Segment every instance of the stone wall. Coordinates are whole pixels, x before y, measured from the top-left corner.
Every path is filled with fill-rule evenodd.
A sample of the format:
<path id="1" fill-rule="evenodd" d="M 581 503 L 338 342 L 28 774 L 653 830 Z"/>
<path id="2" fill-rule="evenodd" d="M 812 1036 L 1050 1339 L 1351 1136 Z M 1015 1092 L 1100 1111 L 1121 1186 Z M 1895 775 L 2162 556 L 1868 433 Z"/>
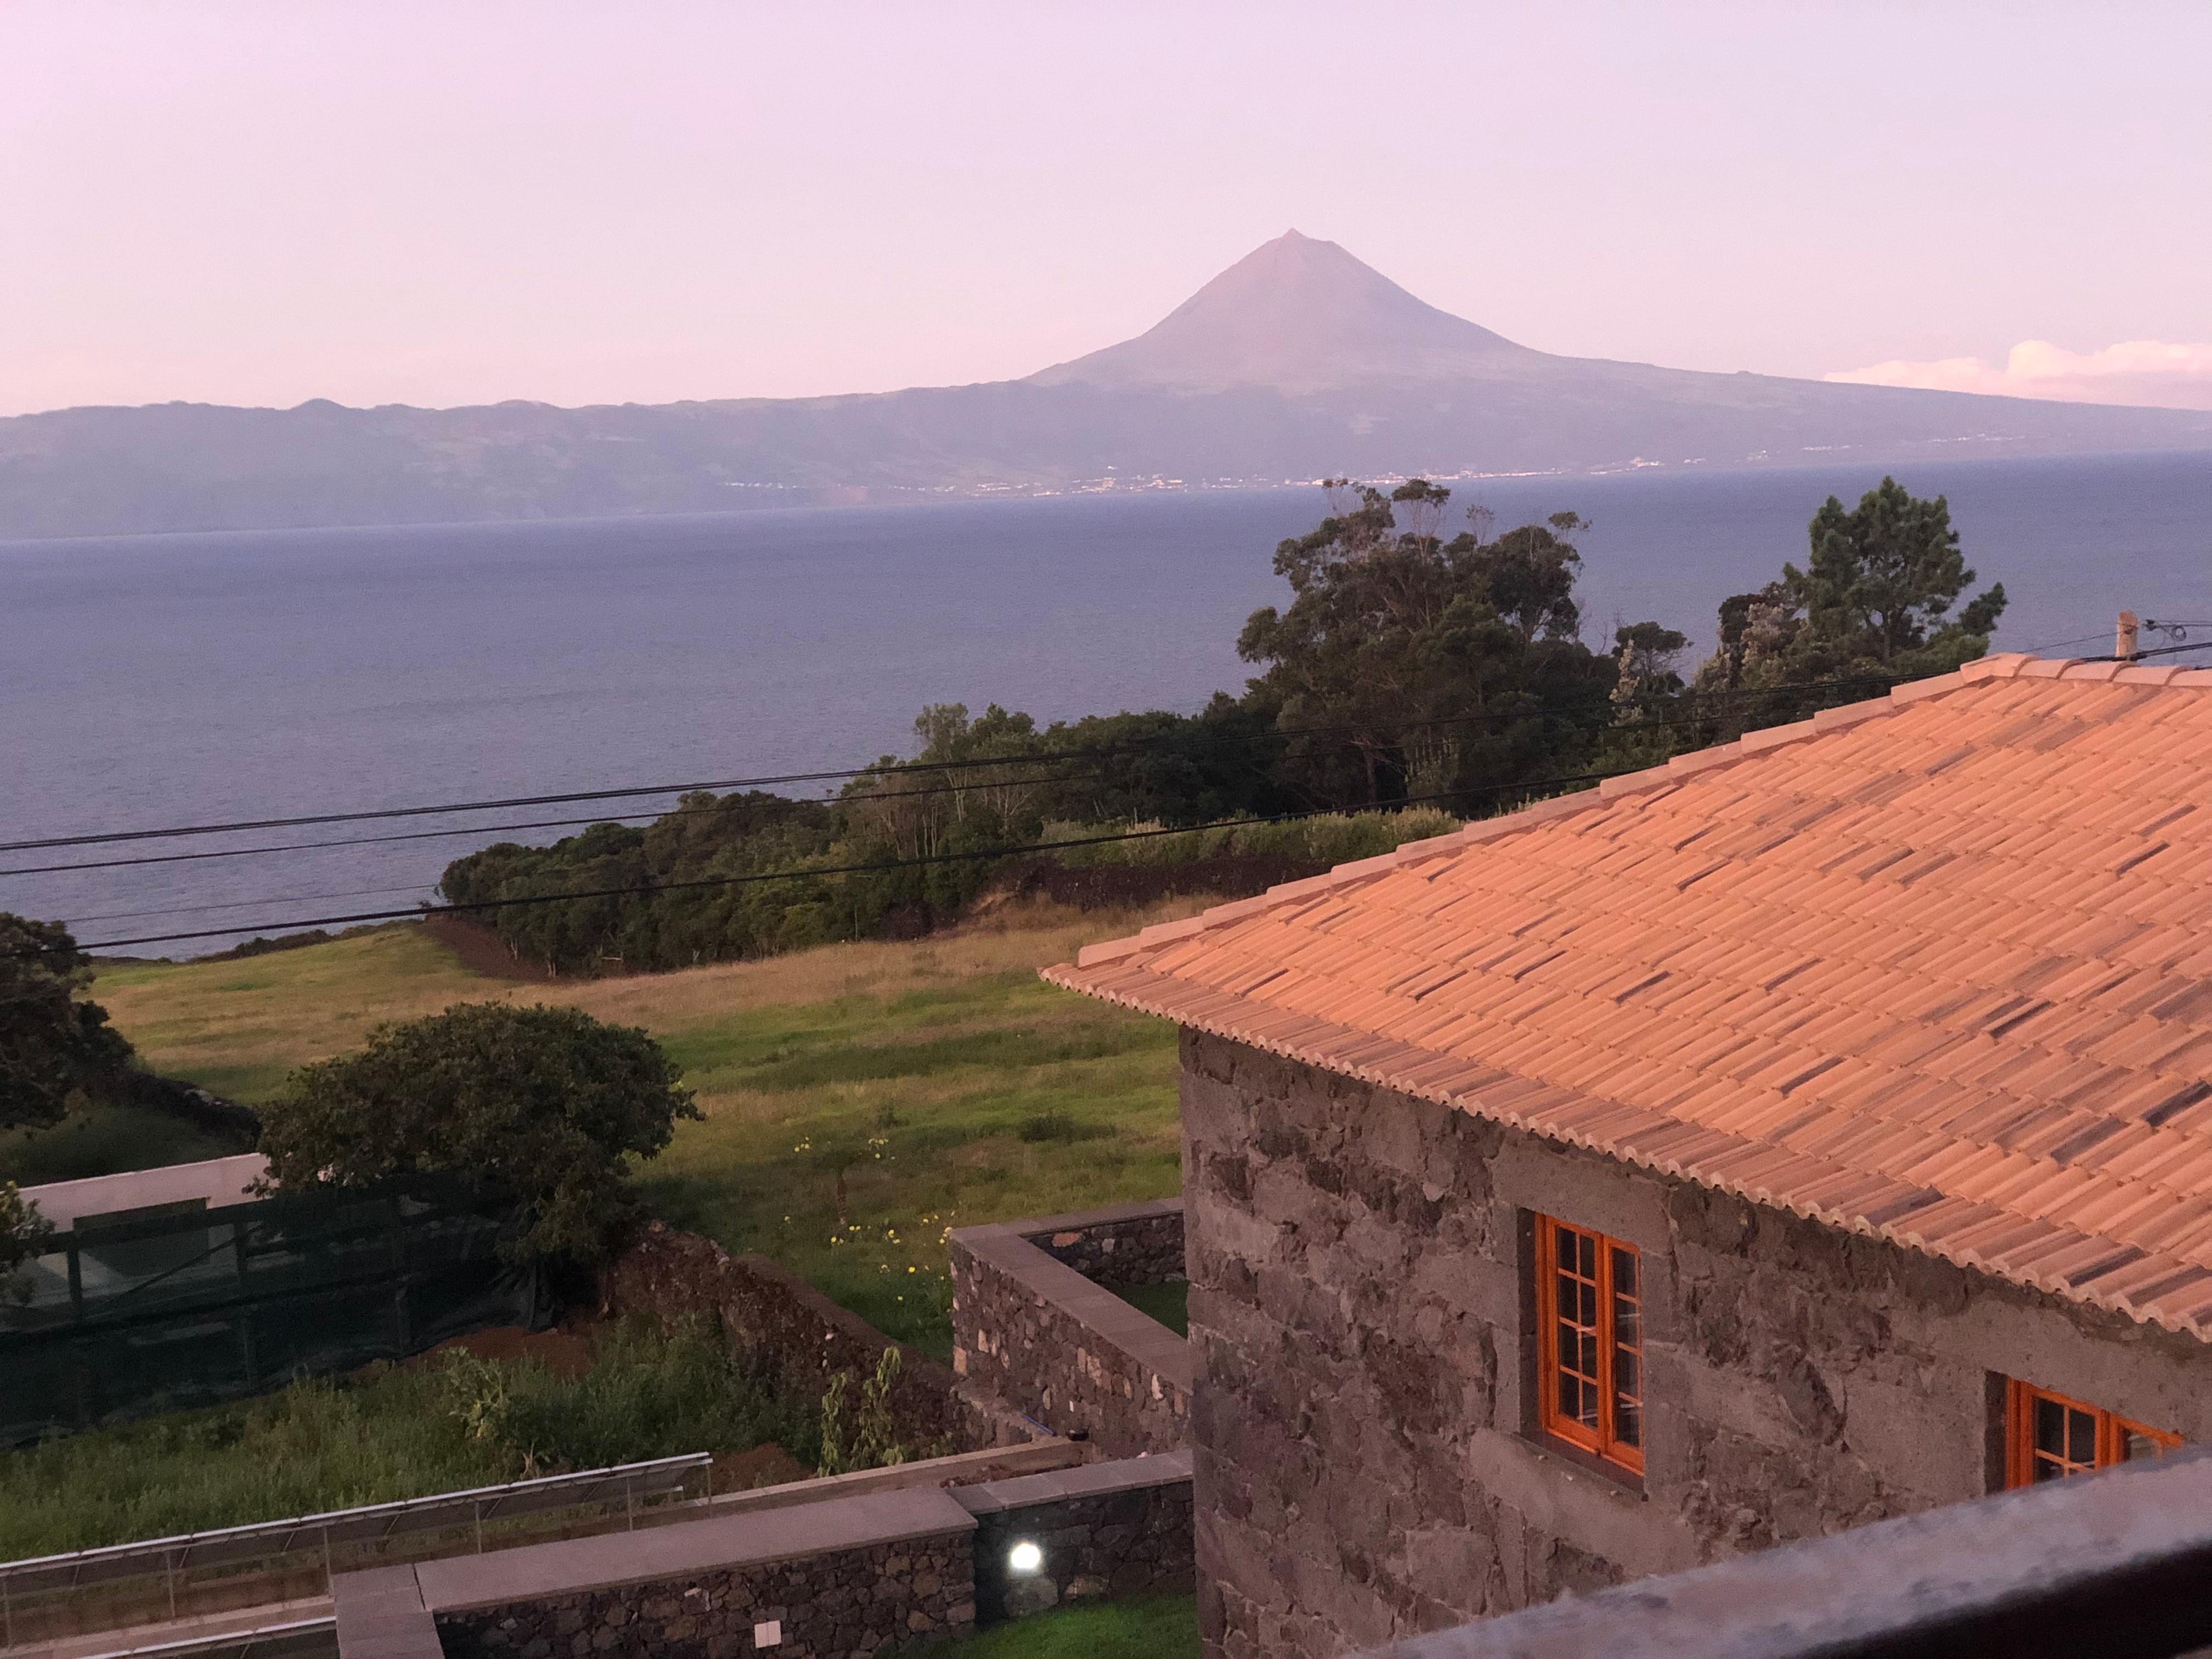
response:
<path id="1" fill-rule="evenodd" d="M 772 1620 L 780 1629 L 777 1659 L 872 1659 L 884 1647 L 969 1630 L 975 1622 L 973 1561 L 966 1535 L 955 1534 L 695 1575 L 643 1586 L 622 1586 L 440 1618 L 436 1625 L 447 1659 L 585 1659 L 612 1652 L 626 1659 L 659 1659 L 659 1656 L 753 1654 L 757 1626 Z"/>
<path id="2" fill-rule="evenodd" d="M 1158 1285 L 1185 1278 L 1184 1208 L 1179 1198 L 1073 1216 L 1012 1224 L 1030 1243 L 1092 1281 L 1110 1287 Z"/>
<path id="3" fill-rule="evenodd" d="M 2196 1439 L 2212 1439 L 2212 1351 L 2191 1340 L 2012 1286 L 1878 1240 L 1849 1234 L 1230 1042 L 1186 1032 L 1182 1086 L 1192 1331 L 1200 1377 L 1193 1407 L 1201 1629 L 1215 1659 L 1318 1659 L 1491 1613 L 1981 1494 L 2001 1480 L 2001 1377 L 2019 1376 Z M 1607 1473 L 1535 1435 L 1528 1255 L 1534 1213 L 1605 1231 L 1644 1252 L 1648 1468 L 1640 1483 Z"/>
<path id="4" fill-rule="evenodd" d="M 979 1618 L 985 1624 L 1024 1616 L 1066 1602 L 1189 1589 L 1194 1577 L 1190 1453 L 1186 1449 L 964 1489 L 954 1494 L 979 1522 L 974 1539 Z M 1025 1540 L 1039 1547 L 1043 1562 L 1035 1572 L 1015 1572 L 1009 1565 L 1012 1549 Z"/>
<path id="5" fill-rule="evenodd" d="M 766 1650 L 794 1659 L 860 1659 L 1073 1601 L 1187 1586 L 1193 1578 L 1191 1466 L 1188 1452 L 1030 1475 L 968 1487 L 871 1492 L 592 1538 L 514 1548 L 342 1576 L 333 1583 L 341 1659 L 417 1659 L 433 1631 L 449 1659 L 594 1659 L 594 1656 L 729 1656 Z M 1016 1546 L 1035 1543 L 1042 1558 L 1034 1571 L 1016 1565 Z"/>
<path id="6" fill-rule="evenodd" d="M 1016 1419 L 981 1410 L 961 1394 L 951 1370 L 912 1346 L 896 1342 L 775 1261 L 757 1255 L 731 1255 L 709 1241 L 654 1222 L 601 1273 L 602 1313 L 611 1316 L 641 1313 L 665 1322 L 695 1314 L 718 1318 L 742 1349 L 769 1366 L 783 1388 L 807 1398 L 818 1397 L 837 1370 L 862 1379 L 872 1374 L 884 1349 L 896 1346 L 902 1357 L 890 1401 L 902 1441 L 918 1455 L 1019 1443 L 1031 1435 Z"/>
<path id="7" fill-rule="evenodd" d="M 1180 1228 L 1180 1202 L 1172 1201 L 959 1230 L 948 1241 L 953 1285 L 954 1369 L 980 1410 L 1009 1407 L 1057 1433 L 1087 1437 L 1111 1457 L 1179 1449 L 1188 1440 L 1191 1356 L 1188 1342 L 1041 1247 L 1040 1243 L 1079 1260 L 1109 1260 L 1164 1273 L 1164 1237 Z"/>

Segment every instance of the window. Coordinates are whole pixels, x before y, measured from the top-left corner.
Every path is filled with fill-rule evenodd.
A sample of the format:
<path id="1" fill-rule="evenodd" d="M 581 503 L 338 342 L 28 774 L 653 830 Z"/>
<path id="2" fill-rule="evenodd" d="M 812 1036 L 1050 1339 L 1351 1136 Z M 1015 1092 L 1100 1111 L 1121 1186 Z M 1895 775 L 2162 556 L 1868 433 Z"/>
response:
<path id="1" fill-rule="evenodd" d="M 2007 1389 L 2007 1486 L 2019 1487 L 2156 1456 L 2181 1443 L 2178 1436 L 2148 1428 L 2108 1412 L 2017 1380 L 2008 1380 Z"/>
<path id="2" fill-rule="evenodd" d="M 1640 1260 L 1634 1247 L 1541 1215 L 1536 1218 L 1539 1425 L 1544 1432 L 1640 1475 L 1644 1459 Z"/>

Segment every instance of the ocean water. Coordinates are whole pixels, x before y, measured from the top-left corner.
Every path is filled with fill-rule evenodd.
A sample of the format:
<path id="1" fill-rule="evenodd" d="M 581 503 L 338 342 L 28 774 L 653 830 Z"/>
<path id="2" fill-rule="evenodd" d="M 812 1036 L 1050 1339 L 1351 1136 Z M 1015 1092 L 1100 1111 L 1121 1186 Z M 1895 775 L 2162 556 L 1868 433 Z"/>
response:
<path id="1" fill-rule="evenodd" d="M 1193 708 L 1245 678 L 1232 643 L 1249 611 L 1285 597 L 1270 556 L 1325 510 L 1318 489 L 1073 497 L 570 522 L 167 536 L 0 544 L 0 841 L 853 766 L 904 747 L 926 702 L 1003 703 L 1048 720 L 1127 708 Z M 1972 565 L 2012 595 L 1996 648 L 2107 652 L 2114 613 L 2212 621 L 2212 454 L 1963 461 L 1893 469 L 1916 494 L 1948 494 Z M 573 807 L 1 856 L 0 908 L 68 921 L 88 942 L 232 926 L 248 932 L 325 914 L 404 907 L 428 894 L 446 861 L 516 821 L 589 815 Z M 1455 507 L 1481 501 L 1504 527 L 1570 507 L 1585 515 L 1585 636 L 1601 645 L 1617 623 L 1654 617 L 1709 645 L 1717 603 L 1804 559 L 1806 520 L 1829 493 L 1855 501 L 1883 469 L 1843 465 L 1782 471 L 1496 479 L 1455 485 Z M 371 846 L 31 875 L 24 866 L 431 830 L 465 833 Z M 195 954 L 224 939 L 146 947 L 145 953 Z"/>

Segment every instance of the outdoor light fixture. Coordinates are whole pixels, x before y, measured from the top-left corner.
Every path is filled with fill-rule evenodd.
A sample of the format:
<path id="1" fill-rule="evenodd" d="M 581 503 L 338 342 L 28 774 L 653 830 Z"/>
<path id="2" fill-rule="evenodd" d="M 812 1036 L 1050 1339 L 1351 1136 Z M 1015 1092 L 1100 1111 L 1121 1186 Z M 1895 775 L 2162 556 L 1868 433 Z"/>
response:
<path id="1" fill-rule="evenodd" d="M 1033 1573 L 1040 1570 L 1042 1561 L 1042 1548 L 1034 1541 L 1024 1540 L 1015 1544 L 1008 1554 L 1008 1565 L 1013 1572 L 1023 1574 Z"/>

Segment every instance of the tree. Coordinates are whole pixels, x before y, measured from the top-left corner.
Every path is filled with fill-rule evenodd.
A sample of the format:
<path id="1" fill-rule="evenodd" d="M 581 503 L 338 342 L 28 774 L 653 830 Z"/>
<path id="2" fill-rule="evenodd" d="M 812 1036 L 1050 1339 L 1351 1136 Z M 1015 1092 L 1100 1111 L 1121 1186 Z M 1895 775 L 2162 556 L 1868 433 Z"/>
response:
<path id="1" fill-rule="evenodd" d="M 106 1011 L 79 995 L 93 981 L 94 965 L 63 926 L 0 913 L 0 1128 L 55 1124 L 65 1115 L 74 1100 L 97 1091 L 127 1064 L 133 1050 L 126 1040 L 109 1026 Z"/>
<path id="2" fill-rule="evenodd" d="M 676 1120 L 700 1116 L 676 1066 L 643 1030 L 605 1024 L 574 1009 L 465 1003 L 425 1018 L 378 1028 L 361 1051 L 310 1065 L 295 1073 L 281 1097 L 263 1109 L 262 1148 L 276 1185 L 356 1187 L 407 1174 L 459 1173 L 511 1191 L 528 1209 L 531 1224 L 519 1244 L 522 1254 L 592 1260 L 601 1255 L 633 1205 L 625 1181 L 632 1159 L 653 1157 L 669 1143 Z"/>
<path id="3" fill-rule="evenodd" d="M 1756 713 L 1721 716 L 1717 733 L 1794 719 L 1845 696 L 1869 696 L 1883 683 L 1893 684 L 1945 672 L 1984 654 L 2008 600 L 2002 583 L 1993 584 L 1952 615 L 1952 607 L 1978 577 L 1966 564 L 1944 497 L 1917 499 L 1888 477 L 1850 511 L 1831 495 L 1808 526 L 1810 557 L 1804 569 L 1786 562 L 1780 578 L 1755 592 L 1732 596 L 1719 607 L 1719 647 L 1695 677 L 1697 692 L 1755 692 L 1768 687 L 1796 688 L 1739 707 Z"/>
<path id="4" fill-rule="evenodd" d="M 1842 644 L 1855 656 L 1872 657 L 1886 664 L 1929 644 L 1931 635 L 1945 629 L 1944 615 L 1977 575 L 1966 566 L 1945 497 L 1914 498 L 1890 477 L 1848 513 L 1832 495 L 1818 511 L 1809 525 L 1810 557 L 1804 571 L 1785 563 L 1784 580 L 1807 615 L 1814 637 Z M 2007 603 L 2001 583 L 1967 605 L 1953 627 L 1961 635 L 1985 636 L 1990 632 Z"/>
<path id="5" fill-rule="evenodd" d="M 1581 746 L 1606 723 L 1613 668 L 1580 644 L 1573 590 L 1580 556 L 1563 535 L 1583 526 L 1573 514 L 1481 540 L 1482 509 L 1468 515 L 1477 528 L 1443 541 L 1438 523 L 1449 491 L 1417 478 L 1390 492 L 1360 487 L 1356 507 L 1331 513 L 1314 532 L 1279 545 L 1274 568 L 1292 587 L 1292 604 L 1253 612 L 1238 641 L 1239 655 L 1265 669 L 1250 684 L 1247 702 L 1275 709 L 1281 726 L 1337 727 L 1326 738 L 1293 740 L 1287 763 L 1318 804 L 1369 806 L 1401 793 L 1418 799 L 1532 775 Z M 1349 751 L 1352 770 L 1333 763 Z"/>

